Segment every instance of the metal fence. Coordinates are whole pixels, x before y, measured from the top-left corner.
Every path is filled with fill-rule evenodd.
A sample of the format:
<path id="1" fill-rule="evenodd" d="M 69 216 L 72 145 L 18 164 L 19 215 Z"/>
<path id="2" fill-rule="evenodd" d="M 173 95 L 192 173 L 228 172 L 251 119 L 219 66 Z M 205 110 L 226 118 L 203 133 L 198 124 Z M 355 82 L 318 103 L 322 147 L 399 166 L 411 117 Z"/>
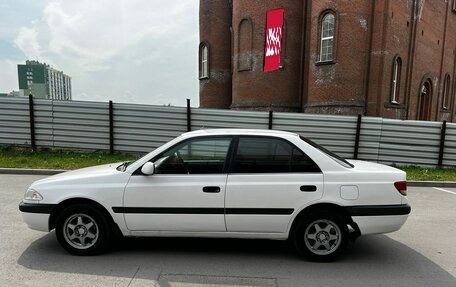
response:
<path id="1" fill-rule="evenodd" d="M 214 128 L 254 128 L 265 129 L 269 128 L 300 133 L 344 157 L 401 165 L 440 166 L 456 166 L 456 124 L 442 122 L 405 121 L 370 117 L 362 117 L 315 115 L 292 113 L 255 112 L 190 108 L 188 101 L 186 107 L 175 107 L 95 102 L 37 100 L 22 98 L 0 98 L 0 144 L 36 147 L 66 148 L 136 153 L 148 152 L 184 132 L 191 130 Z"/>

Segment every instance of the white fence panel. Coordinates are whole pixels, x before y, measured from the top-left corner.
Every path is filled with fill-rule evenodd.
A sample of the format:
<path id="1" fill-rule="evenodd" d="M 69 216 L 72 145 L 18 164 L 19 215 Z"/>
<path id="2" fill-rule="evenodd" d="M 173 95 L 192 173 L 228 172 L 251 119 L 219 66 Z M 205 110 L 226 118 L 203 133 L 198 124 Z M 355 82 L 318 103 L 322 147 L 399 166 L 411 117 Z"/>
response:
<path id="1" fill-rule="evenodd" d="M 125 104 L 113 104 L 114 126 L 114 150 L 126 152 L 149 152 L 177 136 L 185 132 L 187 128 L 186 123 L 186 109 L 181 107 L 171 107 Z"/>
<path id="2" fill-rule="evenodd" d="M 107 103 L 74 101 L 53 101 L 53 111 L 54 147 L 72 148 L 76 148 L 96 150 L 109 150 L 109 112 Z"/>
<path id="3" fill-rule="evenodd" d="M 0 143 L 3 144 L 26 145 L 30 145 L 30 131 L 29 114 L 28 99 L 24 98 L 0 98 Z"/>
<path id="4" fill-rule="evenodd" d="M 71 148 L 108 151 L 110 147 L 109 103 L 70 101 L 52 101 L 34 99 L 35 138 L 37 147 Z M 407 121 L 367 117 L 363 117 L 361 124 L 358 159 L 380 162 L 390 164 L 432 166 L 438 165 L 442 122 Z M 113 151 L 136 153 L 148 152 L 177 136 L 187 131 L 187 111 L 185 107 L 175 107 L 113 103 Z M 311 139 L 346 158 L 353 158 L 355 149 L 357 117 L 345 116 L 314 115 L 298 113 L 282 113 L 274 112 L 272 122 L 273 129 L 295 132 Z M 191 108 L 191 130 L 215 128 L 239 128 L 268 129 L 269 113 L 265 112 Z M 29 102 L 27 98 L 0 98 L 0 144 L 30 146 Z M 447 123 L 443 160 L 443 166 L 456 166 L 456 124 Z"/>
<path id="5" fill-rule="evenodd" d="M 297 133 L 312 140 L 343 157 L 349 158 L 353 157 L 356 133 L 357 117 L 330 116 L 324 115 L 315 115 L 292 113 L 274 113 L 273 124 L 273 129 L 283 130 Z"/>

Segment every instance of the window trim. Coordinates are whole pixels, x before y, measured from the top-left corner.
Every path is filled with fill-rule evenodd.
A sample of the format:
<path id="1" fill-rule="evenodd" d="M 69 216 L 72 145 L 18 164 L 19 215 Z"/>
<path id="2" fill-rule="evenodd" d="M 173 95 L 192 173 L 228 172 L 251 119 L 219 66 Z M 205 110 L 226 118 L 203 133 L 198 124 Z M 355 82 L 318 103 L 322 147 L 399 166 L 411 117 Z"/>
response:
<path id="1" fill-rule="evenodd" d="M 228 173 L 231 174 L 241 175 L 252 174 L 259 174 L 263 175 L 272 174 L 318 174 L 323 173 L 320 167 L 313 158 L 312 158 L 300 148 L 293 143 L 283 138 L 275 136 L 255 135 L 236 135 L 234 141 L 233 148 L 231 156 L 229 160 L 229 166 Z M 262 173 L 239 173 L 234 171 L 234 166 L 235 156 L 237 155 L 239 142 L 240 138 L 254 138 L 275 139 L 284 142 L 288 144 L 293 148 L 297 149 L 307 156 L 315 165 L 319 170 L 319 172 L 284 172 Z"/>
<path id="2" fill-rule="evenodd" d="M 452 11 L 456 13 L 456 0 L 453 0 Z"/>
<path id="3" fill-rule="evenodd" d="M 199 48 L 199 79 L 209 79 L 210 77 L 210 48 L 208 43 L 206 42 L 201 42 Z M 204 67 L 206 67 L 206 75 L 204 72 Z M 206 59 L 204 59 L 204 56 L 206 56 Z M 206 51 L 206 54 L 203 53 Z"/>
<path id="4" fill-rule="evenodd" d="M 402 60 L 400 56 L 396 55 L 393 60 L 392 74 L 391 87 L 390 103 L 396 105 L 400 104 L 400 87 L 401 83 L 402 65 Z"/>
<path id="5" fill-rule="evenodd" d="M 334 10 L 330 9 L 328 9 L 323 11 L 320 15 L 319 19 L 318 34 L 318 52 L 317 50 L 318 55 L 318 59 L 316 63 L 318 65 L 331 64 L 335 63 L 336 55 L 336 49 L 337 29 L 337 25 L 338 19 L 337 14 Z M 323 23 L 324 19 L 329 15 L 333 15 L 333 24 L 334 28 L 333 31 L 333 35 L 330 37 L 323 37 Z M 323 41 L 326 40 L 330 40 L 328 39 L 332 39 L 332 58 L 329 60 L 322 60 L 322 55 Z"/>

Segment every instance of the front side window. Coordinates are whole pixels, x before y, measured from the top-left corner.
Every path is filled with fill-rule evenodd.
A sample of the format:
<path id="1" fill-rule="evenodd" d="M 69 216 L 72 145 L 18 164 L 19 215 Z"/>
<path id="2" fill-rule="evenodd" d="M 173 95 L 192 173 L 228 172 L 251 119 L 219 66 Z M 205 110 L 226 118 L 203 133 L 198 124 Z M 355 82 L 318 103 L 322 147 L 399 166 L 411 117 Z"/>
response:
<path id="1" fill-rule="evenodd" d="M 157 174 L 210 174 L 223 173 L 227 154 L 231 142 L 231 138 L 201 138 L 184 142 L 170 149 L 157 157 L 154 161 Z"/>
<path id="2" fill-rule="evenodd" d="M 275 138 L 249 137 L 240 137 L 237 150 L 233 163 L 232 172 L 235 173 L 276 173 L 299 172 L 321 172 L 319 168 L 309 157 L 296 147 L 283 140 Z"/>
<path id="3" fill-rule="evenodd" d="M 320 62 L 331 61 L 334 59 L 334 45 L 335 17 L 333 13 L 328 13 L 323 16 L 321 23 L 321 32 L 320 55 Z"/>

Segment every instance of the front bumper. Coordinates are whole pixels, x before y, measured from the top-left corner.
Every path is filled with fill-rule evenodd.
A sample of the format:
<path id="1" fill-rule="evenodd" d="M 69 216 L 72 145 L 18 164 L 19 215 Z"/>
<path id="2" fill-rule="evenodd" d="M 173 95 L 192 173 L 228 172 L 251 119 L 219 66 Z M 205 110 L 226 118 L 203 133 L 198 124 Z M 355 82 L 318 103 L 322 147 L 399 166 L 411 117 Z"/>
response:
<path id="1" fill-rule="evenodd" d="M 25 223 L 27 224 L 29 228 L 40 231 L 44 231 L 49 232 L 49 221 L 50 215 L 55 205 L 53 204 L 25 203 L 21 202 L 19 206 L 19 210 L 21 211 L 22 217 Z"/>

